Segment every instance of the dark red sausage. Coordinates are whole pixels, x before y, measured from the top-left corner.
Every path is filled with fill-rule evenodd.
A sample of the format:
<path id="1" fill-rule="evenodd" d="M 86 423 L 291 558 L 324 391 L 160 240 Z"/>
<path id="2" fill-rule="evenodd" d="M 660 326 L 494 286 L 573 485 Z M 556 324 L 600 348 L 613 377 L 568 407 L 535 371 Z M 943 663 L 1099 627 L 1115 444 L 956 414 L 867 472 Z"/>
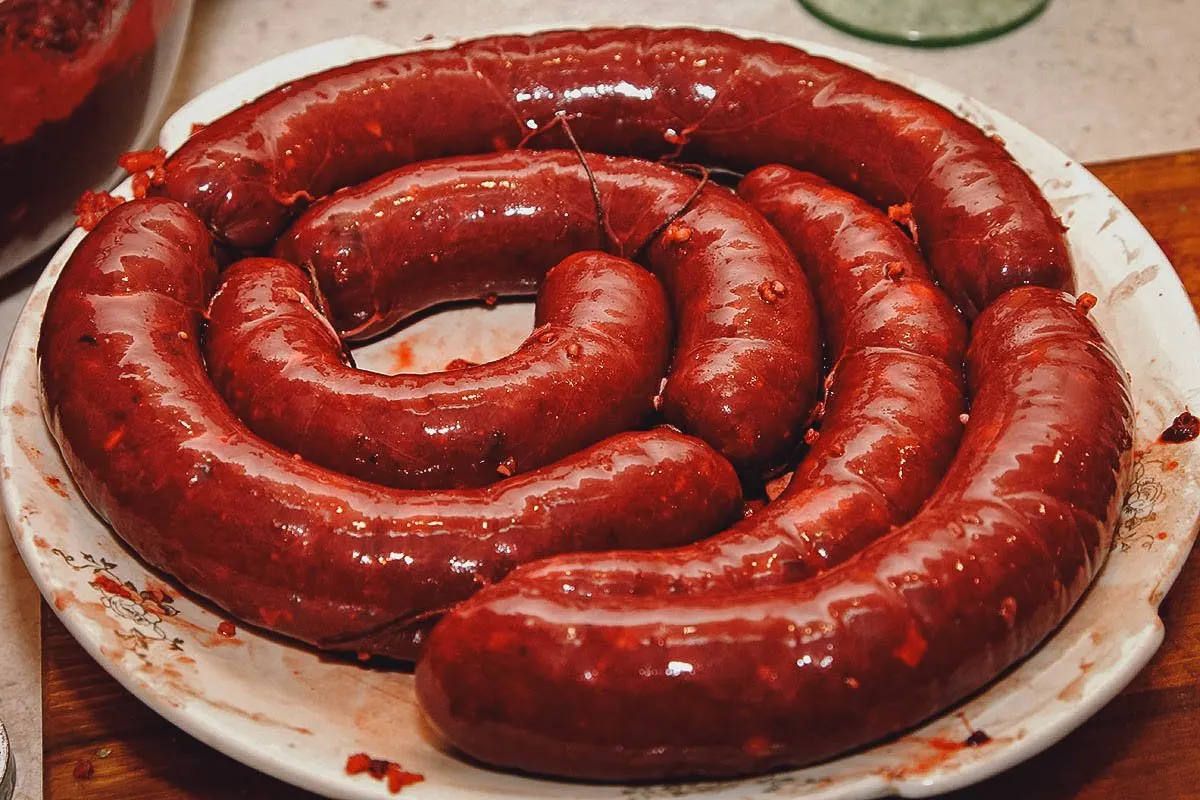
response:
<path id="1" fill-rule="evenodd" d="M 436 302 L 491 294 L 529 293 L 549 268 L 576 249 L 601 247 L 640 258 L 668 289 L 677 329 L 673 362 L 663 394 L 663 413 L 670 422 L 710 443 L 742 470 L 752 472 L 778 464 L 794 451 L 816 398 L 821 364 L 817 314 L 804 275 L 786 244 L 764 218 L 720 185 L 700 186 L 698 179 L 648 161 L 588 155 L 595 187 L 576 152 L 519 152 L 457 158 L 404 168 L 335 195 L 313 207 L 282 238 L 275 253 L 289 262 L 311 264 L 329 301 L 336 327 L 355 336 L 371 335 Z M 606 222 L 600 223 L 594 189 Z"/>
<path id="2" fill-rule="evenodd" d="M 974 405 L 961 448 L 939 490 L 912 522 L 842 565 L 805 582 L 761 591 L 644 597 L 584 597 L 541 583 L 503 581 L 464 604 L 435 627 L 417 670 L 418 698 L 429 720 L 467 754 L 495 765 L 569 777 L 612 780 L 735 775 L 818 761 L 911 726 L 976 690 L 1035 647 L 1061 621 L 1097 572 L 1109 548 L 1130 453 L 1133 415 L 1127 378 L 1098 331 L 1070 297 L 1042 288 L 1022 288 L 1003 295 L 976 321 L 968 362 Z"/>
<path id="3" fill-rule="evenodd" d="M 915 249 L 902 231 L 877 209 L 816 177 L 775 165 L 751 172 L 738 191 L 765 214 L 795 250 L 817 295 L 833 362 L 820 432 L 783 493 L 764 509 L 715 537 L 667 552 L 569 554 L 526 566 L 519 571 L 520 580 L 572 586 L 575 594 L 680 594 L 778 585 L 808 577 L 843 561 L 913 516 L 934 490 L 954 455 L 962 430 L 961 414 L 966 410 L 961 379 L 967 331 L 956 309 L 934 284 Z"/>
<path id="4" fill-rule="evenodd" d="M 823 330 L 832 354 L 867 348 L 893 349 L 931 358 L 961 372 L 967 332 L 959 315 L 934 283 L 913 244 L 893 222 L 858 197 L 835 187 L 818 177 L 779 165 L 768 165 L 750 172 L 738 185 L 739 195 L 762 213 L 793 249 L 818 297 Z"/>
<path id="5" fill-rule="evenodd" d="M 881 206 L 911 202 L 922 246 L 951 297 L 972 315 L 1007 288 L 1027 283 L 1070 289 L 1073 279 L 1061 225 L 1036 187 L 1000 144 L 945 109 L 909 91 L 846 66 L 787 46 L 707 31 L 621 28 L 480 39 L 443 50 L 400 54 L 354 64 L 290 83 L 213 123 L 191 139 L 168 161 L 166 194 L 186 203 L 222 237 L 240 247 L 266 246 L 283 228 L 292 212 L 317 197 L 404 164 L 444 156 L 510 148 L 563 114 L 585 150 L 652 158 L 672 154 L 744 170 L 775 161 L 815 172 Z M 560 126 L 529 140 L 534 147 L 565 147 L 567 141 Z"/>
<path id="6" fill-rule="evenodd" d="M 666 429 L 620 435 L 545 468 L 479 490 L 409 492 L 380 488 L 300 461 L 249 434 L 210 384 L 199 349 L 204 311 L 217 279 L 208 232 L 196 217 L 172 200 L 141 200 L 115 208 L 77 248 L 50 295 L 38 349 L 47 421 L 84 496 L 140 556 L 241 619 L 327 648 L 366 649 L 400 657 L 412 656 L 405 626 L 437 613 L 528 560 L 565 550 L 679 544 L 721 527 L 740 506 L 740 491 L 732 467 L 701 442 Z"/>
<path id="7" fill-rule="evenodd" d="M 320 310 L 308 274 L 286 262 L 262 257 L 238 262 L 225 273 L 210 308 L 206 350 L 209 373 L 231 407 L 251 429 L 270 442 L 327 468 L 385 485 L 409 488 L 453 488 L 491 484 L 501 477 L 542 467 L 609 436 L 638 427 L 651 412 L 670 358 L 670 313 L 662 286 L 649 273 L 624 259 L 598 252 L 573 254 L 548 272 L 539 291 L 534 332 L 513 354 L 487 364 L 436 374 L 387 376 L 358 370 L 345 364 L 341 341 Z"/>

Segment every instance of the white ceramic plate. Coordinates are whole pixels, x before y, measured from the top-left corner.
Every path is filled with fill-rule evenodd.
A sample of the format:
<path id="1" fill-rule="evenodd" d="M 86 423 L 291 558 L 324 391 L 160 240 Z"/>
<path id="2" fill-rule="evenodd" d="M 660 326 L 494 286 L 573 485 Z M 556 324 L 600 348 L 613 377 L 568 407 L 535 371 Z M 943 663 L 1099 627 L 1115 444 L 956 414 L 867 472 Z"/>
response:
<path id="1" fill-rule="evenodd" d="M 14 790 L 16 777 L 15 772 L 15 762 L 13 758 L 6 730 L 0 722 L 0 800 L 11 800 Z"/>
<path id="2" fill-rule="evenodd" d="M 0 396 L 0 463 L 5 511 L 21 553 L 48 602 L 88 652 L 134 694 L 185 731 L 255 768 L 317 792 L 344 798 L 386 797 L 382 783 L 343 772 L 347 755 L 361 751 L 398 762 L 426 780 L 403 790 L 407 798 L 535 798 L 774 797 L 867 798 L 887 795 L 928 796 L 974 783 L 1035 754 L 1075 728 L 1125 686 L 1156 650 L 1164 632 L 1156 610 L 1193 544 L 1200 515 L 1200 444 L 1161 446 L 1156 437 L 1187 404 L 1200 411 L 1200 328 L 1187 297 L 1165 256 L 1133 216 L 1087 171 L 1013 121 L 938 83 L 883 66 L 862 56 L 802 41 L 783 40 L 910 86 L 1002 137 L 1068 224 L 1080 288 L 1101 298 L 1094 314 L 1132 375 L 1138 415 L 1138 462 L 1108 566 L 1076 612 L 1034 655 L 985 691 L 942 717 L 892 742 L 817 767 L 736 782 L 630 787 L 567 784 L 503 774 L 465 763 L 443 751 L 420 721 L 409 675 L 323 661 L 314 653 L 246 630 L 230 640 L 214 633 L 222 617 L 140 563 L 90 511 L 74 487 L 39 414 L 35 346 L 48 292 L 83 232 L 76 230 L 53 259 L 21 315 L 5 361 Z M 361 364 L 375 368 L 438 369 L 454 357 L 482 360 L 509 352 L 532 328 L 527 303 L 438 314 L 359 354 Z M 193 100 L 166 123 L 160 141 L 170 151 L 185 139 L 193 122 L 204 123 L 290 78 L 400 48 L 355 36 L 288 54 L 236 77 Z M 975 748 L 946 748 L 976 728 L 987 732 L 991 742 Z"/>

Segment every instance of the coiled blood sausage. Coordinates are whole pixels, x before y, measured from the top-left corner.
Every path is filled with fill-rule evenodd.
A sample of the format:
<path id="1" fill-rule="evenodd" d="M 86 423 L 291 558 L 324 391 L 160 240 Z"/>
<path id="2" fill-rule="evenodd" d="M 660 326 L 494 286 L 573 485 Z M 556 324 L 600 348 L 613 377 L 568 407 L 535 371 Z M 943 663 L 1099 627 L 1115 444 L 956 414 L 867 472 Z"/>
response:
<path id="1" fill-rule="evenodd" d="M 1071 290 L 1072 275 L 1062 227 L 1030 179 L 999 144 L 947 110 L 903 88 L 841 64 L 787 46 L 709 31 L 613 28 L 479 39 L 446 49 L 384 56 L 294 81 L 210 124 L 180 148 L 167 164 L 166 194 L 189 206 L 223 239 L 239 247 L 267 246 L 283 229 L 292 213 L 317 197 L 404 164 L 446 156 L 509 149 L 525 141 L 534 148 L 568 147 L 561 125 L 529 138 L 561 115 L 567 117 L 578 143 L 586 150 L 647 158 L 670 156 L 745 170 L 772 162 L 812 171 L 882 207 L 909 203 L 924 251 L 950 297 L 972 316 L 1006 289 L 1028 283 Z"/>
<path id="2" fill-rule="evenodd" d="M 604 780 L 737 775 L 821 760 L 911 726 L 976 690 L 1039 643 L 1064 617 L 1098 570 L 1109 547 L 1131 446 L 1132 406 L 1125 378 L 1103 338 L 1070 296 L 1033 287 L 1012 290 L 991 305 L 975 323 L 967 365 L 974 402 L 961 447 L 938 490 L 914 519 L 842 565 L 807 581 L 773 588 L 672 596 L 669 591 L 645 596 L 579 596 L 570 583 L 526 582 L 517 575 L 479 593 L 437 624 L 417 668 L 417 695 L 428 718 L 461 750 L 487 763 L 539 773 Z"/>
<path id="3" fill-rule="evenodd" d="M 667 420 L 711 445 L 749 474 L 775 466 L 794 451 L 816 398 L 821 364 L 817 315 L 804 275 L 784 241 L 761 216 L 724 188 L 647 161 L 562 152 L 515 152 L 458 158 L 407 167 L 333 196 L 310 209 L 285 234 L 275 249 L 280 258 L 309 265 L 318 277 L 338 327 L 352 337 L 372 334 L 436 302 L 482 296 L 530 293 L 550 267 L 577 249 L 609 248 L 640 259 L 663 282 L 670 297 L 677 330 L 673 362 L 662 393 L 662 411 Z"/>
<path id="4" fill-rule="evenodd" d="M 958 312 L 933 282 L 910 240 L 883 213 L 820 179 L 785 167 L 767 166 L 748 174 L 739 187 L 740 194 L 763 212 L 795 250 L 816 293 L 833 362 L 819 431 L 783 493 L 762 510 L 717 536 L 667 552 L 570 554 L 527 565 L 513 579 L 571 587 L 573 594 L 679 594 L 777 585 L 813 575 L 846 559 L 895 526 L 908 521 L 930 495 L 957 449 L 965 404 L 961 373 L 967 333 Z"/>
<path id="5" fill-rule="evenodd" d="M 345 363 L 341 341 L 323 313 L 308 275 L 288 262 L 263 258 L 242 260 L 225 272 L 210 308 L 206 353 L 210 375 L 234 411 L 252 430 L 278 446 L 331 469 L 385 485 L 415 488 L 479 486 L 495 482 L 500 475 L 529 471 L 569 455 L 604 438 L 639 426 L 650 413 L 670 356 L 670 315 L 661 285 L 640 267 L 617 257 L 592 251 L 572 255 L 548 272 L 540 287 L 534 333 L 512 354 L 493 363 L 427 375 L 386 376 L 360 371 Z"/>
<path id="6" fill-rule="evenodd" d="M 111 212 L 76 249 L 50 296 L 38 347 L 46 418 L 85 497 L 139 555 L 242 619 L 323 647 L 366 650 L 408 659 L 414 654 L 411 629 L 525 561 L 565 550 L 680 544 L 717 529 L 740 508 L 740 489 L 733 468 L 703 443 L 665 428 L 621 434 L 541 469 L 481 489 L 437 492 L 392 491 L 320 468 L 261 441 L 242 426 L 210 384 L 199 349 L 204 311 L 218 277 L 208 234 L 200 220 L 173 200 L 150 199 L 128 203 Z"/>
<path id="7" fill-rule="evenodd" d="M 143 558 L 242 619 L 321 646 L 417 658 L 417 699 L 432 724 L 467 755 L 504 768 L 603 781 L 739 775 L 821 760 L 908 728 L 976 690 L 1037 645 L 1065 616 L 1103 564 L 1132 448 L 1128 380 L 1074 290 L 1063 225 L 999 141 L 913 92 L 788 46 L 700 30 L 627 28 L 496 37 L 360 62 L 291 82 L 204 127 L 146 179 L 160 196 L 118 206 L 78 246 L 50 296 L 38 351 L 47 420 L 86 499 Z M 538 330 L 517 352 L 494 363 L 428 376 L 377 376 L 353 371 L 343 349 L 441 302 L 540 292 Z M 742 478 L 766 476 L 801 456 L 786 492 L 737 525 Z M 820 321 L 830 364 L 824 403 L 816 404 L 821 346 Z M 653 409 L 678 429 L 620 430 L 654 423 Z M 736 194 L 707 179 L 744 174 Z M 221 278 L 213 252 L 242 259 Z"/>

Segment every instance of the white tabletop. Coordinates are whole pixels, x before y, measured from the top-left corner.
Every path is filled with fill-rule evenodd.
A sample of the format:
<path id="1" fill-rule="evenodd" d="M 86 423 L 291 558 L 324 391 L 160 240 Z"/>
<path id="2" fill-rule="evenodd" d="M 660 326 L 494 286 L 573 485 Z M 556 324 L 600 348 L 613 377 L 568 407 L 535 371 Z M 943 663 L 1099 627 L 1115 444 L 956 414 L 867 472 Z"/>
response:
<path id="1" fill-rule="evenodd" d="M 726 25 L 804 38 L 857 51 L 945 82 L 1010 115 L 1084 163 L 1200 147 L 1200 69 L 1195 42 L 1200 39 L 1200 0 L 1053 0 L 1047 11 L 1027 26 L 990 42 L 952 49 L 926 50 L 876 44 L 847 36 L 816 21 L 791 0 L 623 0 L 459 0 L 453 3 L 404 0 L 199 0 L 184 60 L 168 112 L 193 95 L 254 64 L 298 47 L 349 34 L 365 34 L 405 44 L 429 34 L 457 37 L 517 25 L 661 22 Z M 6 647 L 0 649 L 0 715 L 9 729 L 18 765 L 17 799 L 41 796 L 40 673 L 36 593 L 6 535 L 0 537 L 0 630 L 6 631 Z M 30 268 L 0 281 L 0 341 L 6 342 L 36 274 Z"/>

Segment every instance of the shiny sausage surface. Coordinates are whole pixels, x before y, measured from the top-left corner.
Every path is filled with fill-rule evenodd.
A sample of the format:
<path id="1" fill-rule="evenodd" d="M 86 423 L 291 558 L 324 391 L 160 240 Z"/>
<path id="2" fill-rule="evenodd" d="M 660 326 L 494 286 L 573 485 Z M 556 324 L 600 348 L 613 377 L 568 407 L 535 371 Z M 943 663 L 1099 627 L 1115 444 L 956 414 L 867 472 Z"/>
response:
<path id="1" fill-rule="evenodd" d="M 149 199 L 118 206 L 76 249 L 49 298 L 38 350 L 46 417 L 83 495 L 141 557 L 243 620 L 328 648 L 363 649 L 403 658 L 413 656 L 410 625 L 435 615 L 525 561 L 565 550 L 681 543 L 719 529 L 740 506 L 740 488 L 731 466 L 700 441 L 664 428 L 618 435 L 549 466 L 481 489 L 435 492 L 389 490 L 316 467 L 254 437 L 233 415 L 210 383 L 200 352 L 203 315 L 218 276 L 207 231 L 197 218 L 174 201 Z"/>
<path id="2" fill-rule="evenodd" d="M 568 257 L 548 272 L 539 289 L 534 331 L 514 353 L 491 363 L 426 375 L 383 375 L 359 370 L 348 364 L 340 340 L 324 313 L 309 275 L 288 262 L 265 258 L 245 259 L 225 272 L 209 309 L 206 361 L 215 386 L 250 429 L 280 447 L 330 469 L 384 485 L 407 488 L 455 488 L 486 485 L 507 476 L 541 467 L 615 434 L 638 427 L 650 414 L 670 357 L 670 314 L 663 288 L 647 271 L 619 257 L 584 251 Z"/>
<path id="3" fill-rule="evenodd" d="M 277 256 L 312 267 L 329 302 L 336 327 L 353 337 L 372 335 L 435 303 L 494 295 L 530 293 L 552 265 L 578 249 L 603 248 L 638 259 L 663 282 L 671 301 L 676 330 L 673 361 L 663 390 L 662 411 L 668 421 L 708 442 L 748 474 L 774 467 L 794 452 L 817 395 L 821 363 L 817 313 L 804 274 L 784 241 L 764 218 L 725 188 L 648 161 L 609 157 L 556 151 L 542 153 L 521 151 L 447 159 L 401 169 L 334 195 L 311 208 L 285 234 L 274 250 Z"/>
<path id="4" fill-rule="evenodd" d="M 519 572 L 520 580 L 572 585 L 575 594 L 681 594 L 774 586 L 808 577 L 841 562 L 912 517 L 933 491 L 958 447 L 965 408 L 962 370 L 967 331 L 957 311 L 933 282 L 915 248 L 900 229 L 878 210 L 815 176 L 780 166 L 767 166 L 746 175 L 738 192 L 765 215 L 795 251 L 815 292 L 833 364 L 819 428 L 810 435 L 812 445 L 780 496 L 749 518 L 718 535 L 671 551 L 570 554 L 529 565 Z"/>
<path id="5" fill-rule="evenodd" d="M 1010 287 L 1029 283 L 1071 290 L 1073 277 L 1061 225 L 1033 183 L 999 143 L 932 101 L 848 66 L 783 45 L 710 31 L 679 29 L 614 28 L 486 38 L 448 48 L 380 57 L 297 80 L 212 123 L 191 139 L 168 161 L 166 194 L 187 204 L 222 238 L 242 248 L 269 245 L 297 209 L 327 193 L 404 164 L 446 156 L 512 148 L 527 139 L 531 147 L 569 147 L 557 116 L 566 116 L 580 146 L 589 151 L 718 163 L 741 171 L 776 162 L 814 172 L 882 207 L 910 203 L 922 247 L 950 296 L 971 316 Z"/>
<path id="6" fill-rule="evenodd" d="M 50 299 L 39 352 L 48 420 L 84 495 L 141 555 L 242 618 L 323 646 L 413 656 L 434 619 L 482 587 L 436 626 L 417 673 L 418 698 L 432 723 L 468 754 L 494 765 L 570 777 L 610 780 L 739 775 L 820 760 L 911 726 L 975 690 L 1032 649 L 1066 614 L 1103 563 L 1132 446 L 1127 378 L 1069 290 L 1074 285 L 1061 223 L 1000 142 L 910 91 L 790 47 L 706 31 L 625 28 L 498 37 L 361 62 L 293 82 L 208 125 L 170 158 L 162 199 L 119 207 L 78 248 Z M 665 284 L 677 339 L 661 402 L 666 418 L 755 475 L 793 454 L 806 426 L 818 370 L 816 321 L 804 276 L 764 213 L 790 241 L 817 284 L 835 366 L 811 451 L 780 502 L 704 545 L 665 552 L 727 525 L 741 498 L 734 468 L 700 440 L 664 429 L 618 435 L 542 468 L 486 488 L 414 493 L 380 487 L 316 467 L 248 434 L 208 383 L 198 340 L 217 270 L 208 250 L 213 241 L 254 256 L 268 248 L 317 274 L 340 334 L 365 338 L 438 301 L 532 291 L 556 262 L 582 248 L 638 258 Z M 966 362 L 973 403 L 961 445 L 939 487 L 926 499 L 959 434 L 961 328 L 902 237 L 884 236 L 875 213 L 793 169 L 806 169 L 906 220 L 946 295 L 975 325 Z M 666 167 L 582 151 L 754 171 L 740 187 L 762 215 L 725 190 Z M 617 566 L 609 552 L 516 567 L 557 552 L 640 546 L 651 550 Z M 871 234 L 833 218 L 836 208 L 873 225 Z M 846 248 L 883 242 L 859 264 Z M 500 259 L 485 272 L 471 263 L 483 251 Z"/>
<path id="7" fill-rule="evenodd" d="M 1042 288 L 1021 288 L 1002 296 L 976 321 L 967 363 L 974 403 L 961 448 L 939 489 L 914 520 L 845 563 L 810 580 L 767 590 L 636 597 L 588 597 L 540 582 L 504 581 L 473 597 L 435 627 L 417 670 L 418 697 L 428 719 L 464 752 L 487 763 L 539 773 L 602 780 L 739 775 L 818 761 L 910 727 L 975 691 L 1030 651 L 1061 622 L 1099 569 L 1109 548 L 1131 450 L 1133 413 L 1127 380 L 1106 343 L 1072 297 Z"/>

